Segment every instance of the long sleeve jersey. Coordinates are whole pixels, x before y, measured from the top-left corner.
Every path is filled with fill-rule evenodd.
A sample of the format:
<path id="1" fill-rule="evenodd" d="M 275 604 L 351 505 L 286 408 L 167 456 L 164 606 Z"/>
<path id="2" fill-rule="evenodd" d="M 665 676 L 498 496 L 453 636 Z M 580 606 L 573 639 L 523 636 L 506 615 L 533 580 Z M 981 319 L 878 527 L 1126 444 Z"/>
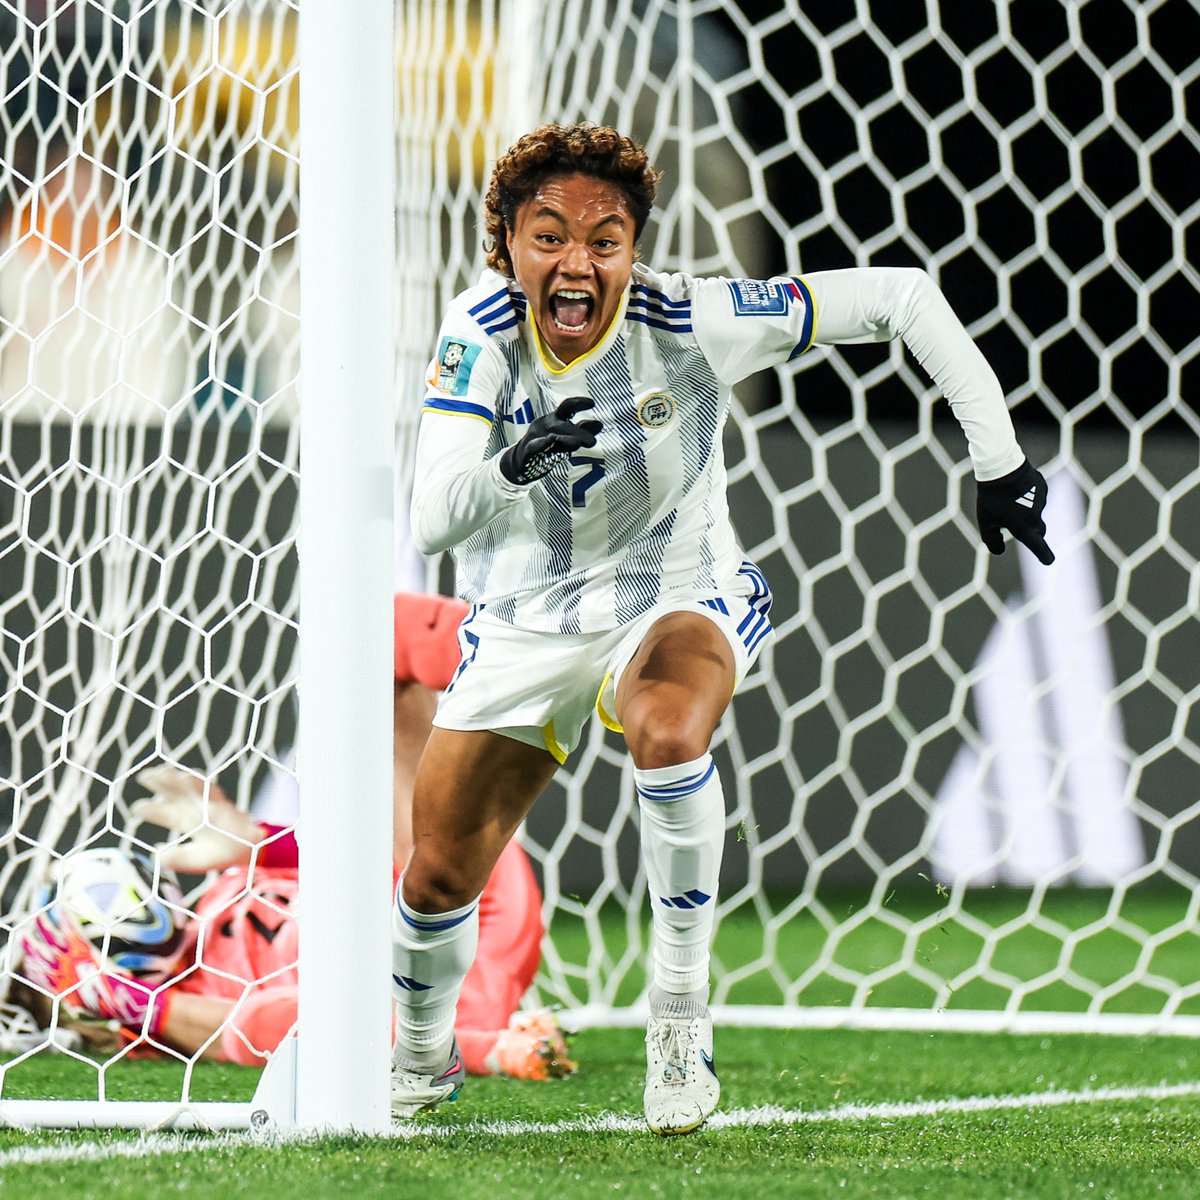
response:
<path id="1" fill-rule="evenodd" d="M 518 285 L 491 271 L 450 304 L 427 375 L 414 484 L 412 526 L 417 546 L 425 553 L 454 548 L 459 595 L 518 627 L 564 634 L 616 629 L 672 595 L 718 595 L 731 583 L 744 559 L 729 518 L 721 434 L 733 386 L 751 374 L 795 358 L 812 345 L 902 339 L 939 387 L 963 428 L 977 479 L 994 479 L 1015 469 L 1023 461 L 998 379 L 930 277 L 918 269 L 865 268 L 762 280 L 663 275 L 637 264 L 613 320 L 595 347 L 567 365 L 545 350 Z M 577 395 L 591 398 L 602 427 L 596 447 L 561 458 L 548 475 L 530 485 L 514 485 L 499 472 L 499 455 L 522 436 L 531 421 Z"/>

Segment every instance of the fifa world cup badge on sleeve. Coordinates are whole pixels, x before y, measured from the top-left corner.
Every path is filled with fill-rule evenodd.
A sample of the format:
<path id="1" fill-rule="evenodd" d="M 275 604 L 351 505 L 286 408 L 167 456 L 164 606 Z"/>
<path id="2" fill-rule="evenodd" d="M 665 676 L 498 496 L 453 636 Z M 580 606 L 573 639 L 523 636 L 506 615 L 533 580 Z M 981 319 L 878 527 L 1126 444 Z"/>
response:
<path id="1" fill-rule="evenodd" d="M 786 314 L 793 299 L 798 298 L 794 288 L 790 288 L 784 281 L 774 280 L 735 279 L 727 281 L 732 297 L 734 313 L 739 316 L 782 316 Z"/>
<path id="2" fill-rule="evenodd" d="M 450 337 L 443 337 L 438 351 L 436 370 L 436 379 L 431 381 L 438 390 L 454 396 L 465 396 L 468 392 L 471 371 L 480 351 L 479 346 Z"/>

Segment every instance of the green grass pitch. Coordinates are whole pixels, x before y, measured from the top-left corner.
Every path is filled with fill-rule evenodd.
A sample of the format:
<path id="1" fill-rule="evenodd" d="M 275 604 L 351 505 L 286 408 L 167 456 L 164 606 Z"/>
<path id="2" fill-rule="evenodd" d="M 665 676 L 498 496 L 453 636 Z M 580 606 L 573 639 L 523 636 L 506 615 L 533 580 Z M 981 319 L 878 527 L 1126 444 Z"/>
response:
<path id="1" fill-rule="evenodd" d="M 582 1070 L 570 1080 L 541 1084 L 471 1079 L 458 1102 L 406 1127 L 406 1135 L 387 1139 L 350 1138 L 261 1146 L 235 1136 L 0 1131 L 0 1194 L 7 1200 L 97 1200 L 167 1194 L 203 1198 L 328 1197 L 446 1195 L 506 1200 L 681 1196 L 718 1200 L 865 1197 L 995 1200 L 1017 1197 L 1194 1197 L 1200 1173 L 1200 1074 L 1192 1044 L 1180 1039 L 1124 1039 L 1095 1036 L 1032 1037 L 728 1029 L 718 1031 L 717 1053 L 723 1081 L 722 1124 L 685 1137 L 659 1139 L 639 1126 L 642 1042 L 636 1030 L 591 1030 L 576 1039 Z M 112 1076 L 113 1093 L 124 1098 L 157 1098 L 178 1085 L 178 1072 L 160 1063 L 132 1063 Z M 254 1087 L 254 1071 L 207 1064 L 197 1071 L 196 1098 L 246 1098 Z M 57 1061 L 47 1078 L 28 1070 L 12 1093 L 77 1090 L 89 1068 Z"/>
<path id="2" fill-rule="evenodd" d="M 261 1145 L 242 1135 L 156 1134 L 0 1130 L 0 1200 L 96 1200 L 166 1194 L 203 1198 L 331 1197 L 448 1195 L 466 1200 L 583 1200 L 603 1196 L 778 1200 L 828 1197 L 951 1200 L 1178 1197 L 1192 1200 L 1200 1191 L 1200 1059 L 1189 1039 L 1074 1035 L 1032 1036 L 718 1028 L 716 1058 L 724 1087 L 720 1111 L 708 1128 L 687 1137 L 659 1139 L 641 1126 L 642 1044 L 638 1029 L 584 1030 L 573 1043 L 582 1070 L 571 1079 L 542 1084 L 470 1079 L 459 1101 L 382 1139 L 346 1138 Z M 1071 964 L 1090 978 L 1109 983 L 1130 965 L 1137 930 L 1165 932 L 1154 954 L 1158 979 L 1194 983 L 1196 956 L 1178 895 L 1124 898 L 1121 932 L 1088 934 L 1071 953 Z M 1111 896 L 1070 892 L 1043 900 L 1041 928 L 1022 933 L 1018 919 L 1030 897 L 1014 893 L 979 898 L 974 914 L 1006 933 L 996 951 L 1007 979 L 1036 980 L 1062 962 L 1062 949 L 1045 932 L 1093 929 L 1110 908 Z M 11 1068 L 4 1081 L 4 1099 L 94 1097 L 96 1072 L 90 1064 L 42 1055 Z M 160 1060 L 114 1064 L 105 1077 L 111 1099 L 179 1098 L 183 1070 Z M 895 928 L 872 918 L 838 948 L 837 965 L 868 975 L 894 956 Z M 920 961 L 950 977 L 975 951 L 971 934 L 952 920 L 934 923 L 918 945 Z M 194 1071 L 189 1095 L 196 1100 L 249 1100 L 257 1072 L 205 1062 Z M 820 923 L 800 917 L 780 933 L 776 953 L 794 979 L 821 953 Z M 716 951 L 730 963 L 751 962 L 761 953 L 761 929 L 735 920 L 724 924 Z M 834 975 L 814 977 L 801 998 L 804 1003 L 846 1004 L 846 983 Z M 1156 1011 L 1163 999 L 1151 989 L 1115 990 L 1112 1011 Z M 929 1005 L 927 990 L 899 978 L 871 1003 Z M 563 962 L 583 961 L 587 947 L 567 920 L 552 930 Z M 776 981 L 750 975 L 729 1000 L 770 1004 Z M 945 899 L 921 895 L 893 898 L 894 913 L 916 920 Z M 618 958 L 624 925 L 605 925 L 605 942 Z M 1060 1007 L 1081 1007 L 1084 997 L 1059 989 Z M 973 1004 L 984 1008 L 990 994 L 977 990 Z M 632 973 L 621 985 L 635 991 L 641 981 Z"/>

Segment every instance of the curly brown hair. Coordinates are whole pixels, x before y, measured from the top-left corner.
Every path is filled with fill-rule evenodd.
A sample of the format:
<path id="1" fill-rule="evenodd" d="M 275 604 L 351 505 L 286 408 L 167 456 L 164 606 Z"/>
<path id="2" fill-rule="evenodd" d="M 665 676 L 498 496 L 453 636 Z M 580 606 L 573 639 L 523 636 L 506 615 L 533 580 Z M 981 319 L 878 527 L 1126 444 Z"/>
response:
<path id="1" fill-rule="evenodd" d="M 492 174 L 485 201 L 487 265 L 509 279 L 515 277 L 507 243 L 507 233 L 514 228 L 517 211 L 548 178 L 578 173 L 613 183 L 624 192 L 635 226 L 635 242 L 640 236 L 653 205 L 660 173 L 653 167 L 644 148 L 612 128 L 589 123 L 567 125 L 545 124 L 522 137 L 499 159 Z"/>

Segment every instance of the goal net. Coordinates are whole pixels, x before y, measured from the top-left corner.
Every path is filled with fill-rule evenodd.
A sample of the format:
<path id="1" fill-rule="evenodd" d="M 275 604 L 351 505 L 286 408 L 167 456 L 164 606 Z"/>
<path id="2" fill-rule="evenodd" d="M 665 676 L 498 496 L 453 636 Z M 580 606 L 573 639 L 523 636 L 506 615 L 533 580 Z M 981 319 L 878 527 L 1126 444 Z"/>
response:
<path id="1" fill-rule="evenodd" d="M 729 811 L 713 998 L 723 1020 L 1194 1031 L 1200 1006 L 1194 974 L 1200 758 L 1191 706 L 1197 687 L 1198 421 L 1182 397 L 1195 368 L 1195 278 L 1185 235 L 1198 147 L 1182 109 L 1198 18 L 1188 2 L 977 6 L 676 0 L 400 0 L 397 6 L 400 443 L 406 448 L 441 307 L 482 265 L 478 213 L 490 161 L 517 134 L 544 118 L 610 121 L 645 142 L 666 177 L 642 255 L 661 268 L 757 277 L 858 265 L 922 265 L 937 279 L 1003 380 L 1026 452 L 1051 478 L 1050 540 L 1060 560 L 1046 571 L 1012 549 L 995 561 L 978 545 L 964 440 L 919 369 L 898 346 L 820 350 L 739 390 L 726 439 L 735 525 L 774 590 L 778 641 L 744 685 L 718 738 Z M 243 809 L 269 773 L 285 771 L 295 729 L 298 280 L 296 8 L 266 0 L 97 6 L 0 1 L 4 94 L 0 237 L 0 775 L 11 799 L 0 813 L 0 917 L 6 982 L 20 976 L 13 938 L 53 863 L 80 847 L 154 841 L 130 811 L 140 770 L 164 761 L 220 782 Z M 542 878 L 548 934 L 536 996 L 594 1022 L 626 1020 L 645 992 L 646 906 L 631 779 L 621 743 L 597 725 L 533 813 L 522 835 Z M 52 1034 L 11 1023 L 0 1100 L 21 1094 L 42 1055 L 65 1048 L 101 1099 L 128 1051 L 90 1052 L 51 1005 Z M 190 1097 L 196 1056 L 176 1052 L 172 1086 Z"/>
<path id="2" fill-rule="evenodd" d="M 443 304 L 481 265 L 477 216 L 491 147 L 543 119 L 611 122 L 644 142 L 665 176 L 642 256 L 658 268 L 756 277 L 859 265 L 922 265 L 938 280 L 1002 379 L 1025 450 L 1051 477 L 1049 523 L 1058 562 L 1048 571 L 1014 549 L 994 561 L 979 545 L 962 433 L 900 346 L 822 350 L 739 389 L 726 439 L 733 516 L 748 554 L 772 583 L 779 640 L 744 685 L 719 738 L 729 809 L 714 995 L 724 1019 L 1021 1028 L 1196 1029 L 1197 983 L 1190 968 L 1197 873 L 1195 691 L 1197 414 L 1181 399 L 1197 346 L 1185 313 L 1198 287 L 1182 245 L 1197 145 L 1180 108 L 1198 17 L 1187 3 L 957 6 L 948 4 L 525 2 L 501 6 L 496 74 L 456 55 L 493 27 L 456 9 L 456 53 L 440 56 L 436 16 L 414 58 L 416 169 L 403 171 L 422 230 L 407 239 L 406 280 L 437 263 L 434 297 Z M 541 996 L 584 1008 L 584 1019 L 621 1020 L 644 988 L 646 920 L 632 781 L 621 741 L 598 726 L 528 821 L 524 839 L 542 867 L 550 931 Z M 438 312 L 422 297 L 411 350 L 415 367 L 427 354 Z"/>
<path id="3" fill-rule="evenodd" d="M 295 720 L 298 292 L 295 8 L 259 0 L 224 5 L 0 3 L 3 104 L 0 108 L 0 526 L 0 772 L 5 798 L 0 814 L 0 1000 L 6 1000 L 0 1104 L 14 1099 L 121 1098 L 111 1081 L 139 1050 L 100 1022 L 76 1022 L 63 1002 L 24 984 L 18 936 L 56 865 L 80 849 L 112 845 L 148 848 L 153 840 L 131 813 L 140 770 L 168 763 L 221 782 L 242 806 L 292 742 Z M 39 1061 L 56 1048 L 74 1060 L 56 1096 L 45 1091 Z M 194 1095 L 190 1054 L 168 1056 L 185 1074 L 170 1078 L 176 1102 Z"/>

